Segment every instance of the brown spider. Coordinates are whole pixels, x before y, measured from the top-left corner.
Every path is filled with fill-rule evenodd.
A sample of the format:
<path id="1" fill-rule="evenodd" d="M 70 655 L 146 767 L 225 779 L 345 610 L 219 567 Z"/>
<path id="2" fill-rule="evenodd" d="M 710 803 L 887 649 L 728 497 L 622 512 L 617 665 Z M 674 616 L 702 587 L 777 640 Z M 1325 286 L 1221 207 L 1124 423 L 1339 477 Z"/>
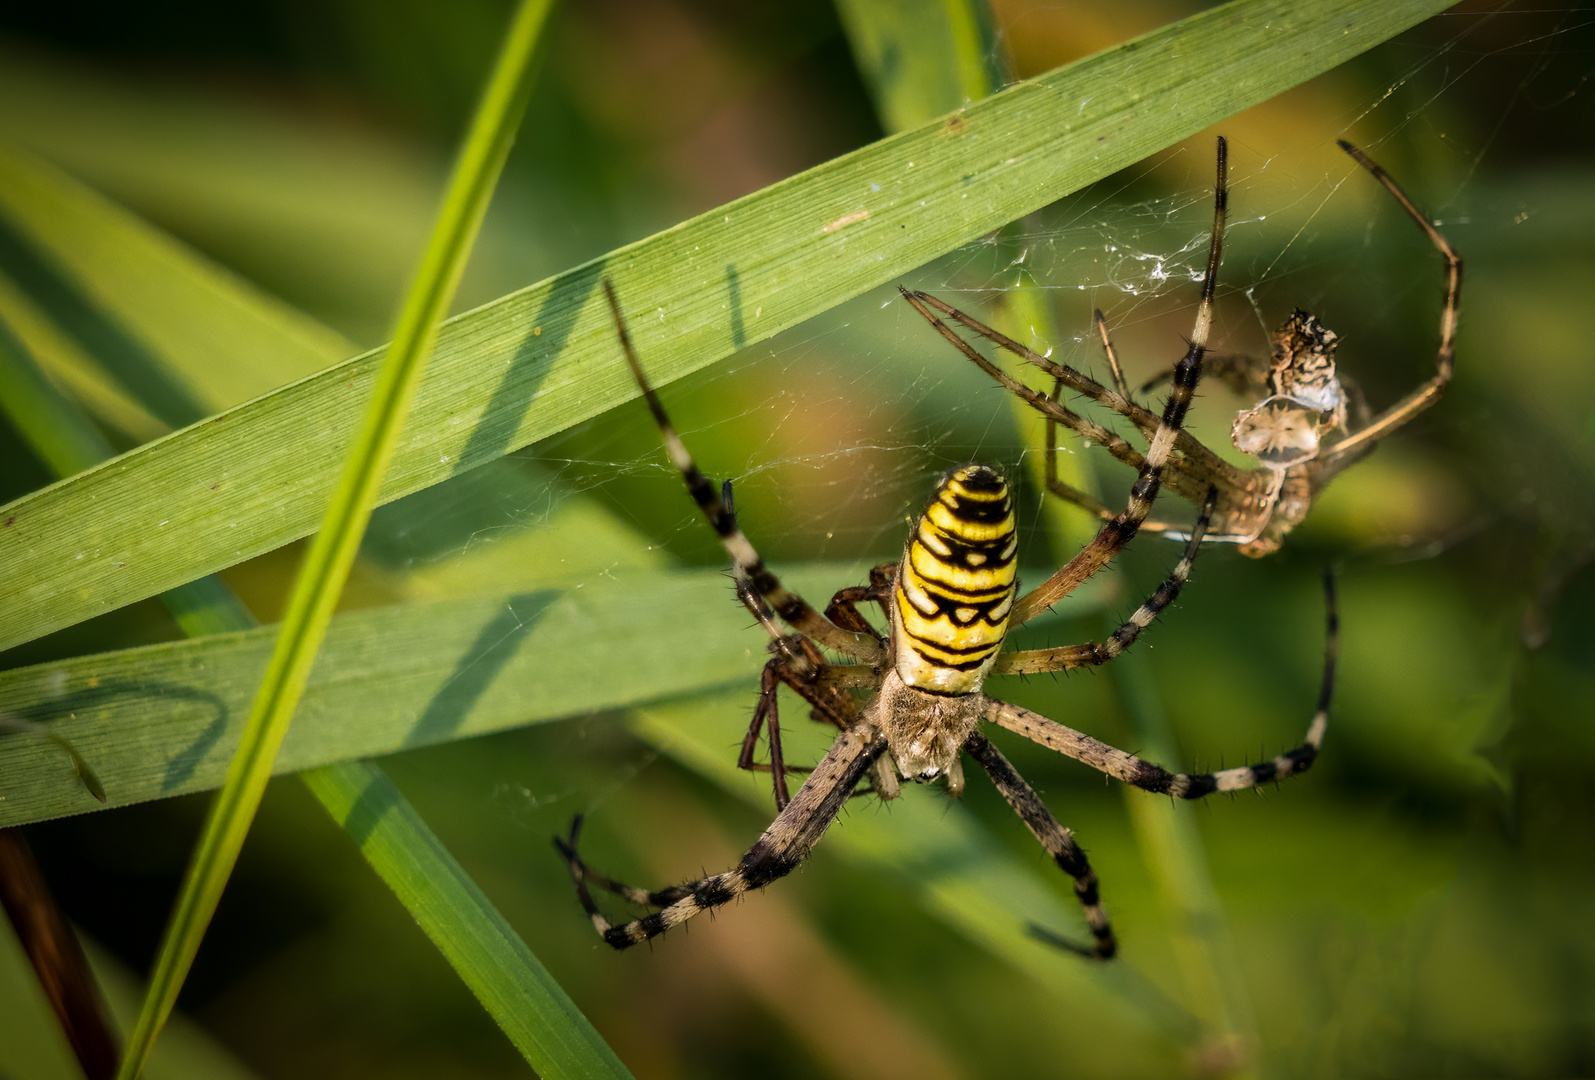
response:
<path id="1" fill-rule="evenodd" d="M 1236 543 L 1242 553 L 1256 558 L 1276 551 L 1331 481 L 1388 435 L 1437 401 L 1452 377 L 1463 263 L 1443 236 L 1378 164 L 1343 139 L 1339 146 L 1383 185 L 1444 257 L 1445 281 L 1436 375 L 1375 418 L 1354 383 L 1337 375 L 1335 357 L 1338 335 L 1298 308 L 1275 333 L 1271 359 L 1211 355 L 1207 372 L 1257 404 L 1238 413 L 1231 428 L 1234 445 L 1261 463 L 1250 471 L 1230 464 L 1184 429 L 1178 433 L 1164 485 L 1199 506 L 1212 486 L 1219 494 L 1208 541 Z M 1102 445 L 1117 459 L 1139 469 L 1145 455 L 1121 436 L 1060 403 L 1065 388 L 1120 413 L 1149 440 L 1158 427 L 1158 415 L 1137 404 L 1126 384 L 1102 312 L 1094 311 L 1094 323 L 1104 347 L 1115 387 L 1109 388 L 1074 369 L 1042 355 L 924 292 L 913 292 L 907 299 L 944 337 L 994 379 L 1047 418 L 1046 479 L 1048 490 L 1106 520 L 1115 513 L 1088 493 L 1064 483 L 1058 476 L 1056 426 L 1062 423 L 1089 443 Z M 950 319 L 1053 376 L 1055 385 L 1050 395 L 1033 390 L 992 364 L 951 328 Z M 1179 540 L 1189 539 L 1188 527 L 1149 519 L 1141 528 Z M 1167 379 L 1166 373 L 1141 387 L 1141 395 Z"/>

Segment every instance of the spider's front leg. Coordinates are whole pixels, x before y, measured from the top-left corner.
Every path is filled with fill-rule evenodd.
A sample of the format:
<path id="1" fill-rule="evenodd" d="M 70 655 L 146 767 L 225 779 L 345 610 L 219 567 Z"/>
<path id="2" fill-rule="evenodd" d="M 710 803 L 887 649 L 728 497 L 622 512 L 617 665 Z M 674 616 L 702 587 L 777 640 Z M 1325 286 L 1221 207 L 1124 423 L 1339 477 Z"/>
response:
<path id="1" fill-rule="evenodd" d="M 625 885 L 589 869 L 576 851 L 582 817 L 574 819 L 569 838 L 554 837 L 554 844 L 566 859 L 580 900 L 602 940 L 618 950 L 645 942 L 699 914 L 716 908 L 750 891 L 758 889 L 788 874 L 805 860 L 866 773 L 886 749 L 886 739 L 868 725 L 859 725 L 841 735 L 792 799 L 733 870 L 655 892 Z M 660 909 L 649 915 L 616 926 L 600 912 L 590 893 L 590 883 L 638 904 Z"/>
<path id="2" fill-rule="evenodd" d="M 866 662 L 877 662 L 883 654 L 876 636 L 859 634 L 834 625 L 811 607 L 803 597 L 785 587 L 765 563 L 737 523 L 734 513 L 728 508 L 714 483 L 700 471 L 682 442 L 646 376 L 634 348 L 611 281 L 605 277 L 602 284 L 626 362 L 657 425 L 667 454 L 681 475 L 688 492 L 720 539 L 732 564 L 740 588 L 758 597 L 765 608 L 795 631 L 824 646 Z"/>
<path id="3" fill-rule="evenodd" d="M 1440 321 L 1440 337 L 1436 359 L 1437 374 L 1354 433 L 1325 449 L 1327 454 L 1339 454 L 1370 446 L 1432 405 L 1445 392 L 1453 373 L 1464 262 L 1428 217 L 1421 212 L 1401 187 L 1375 162 L 1359 149 L 1345 140 L 1337 140 L 1338 145 L 1387 189 L 1407 215 L 1432 243 L 1444 262 L 1444 290 Z"/>
<path id="4" fill-rule="evenodd" d="M 849 680 L 841 675 L 853 669 L 828 665 L 816 647 L 800 635 L 793 634 L 773 639 L 770 644 L 772 656 L 761 673 L 760 696 L 738 757 L 738 768 L 749 771 L 771 771 L 777 810 L 784 809 L 791 799 L 784 774 L 788 772 L 808 772 L 807 768 L 787 765 L 784 760 L 779 719 L 779 686 L 787 685 L 810 705 L 812 719 L 845 731 L 856 721 L 857 705 L 848 691 Z M 761 730 L 766 733 L 770 760 L 766 765 L 755 761 L 755 751 Z"/>
<path id="5" fill-rule="evenodd" d="M 844 588 L 835 593 L 825 611 L 825 617 L 837 625 L 862 634 L 869 634 L 884 642 L 879 633 L 863 617 L 856 606 L 861 603 L 873 602 L 880 606 L 883 618 L 890 619 L 888 604 L 895 581 L 897 563 L 886 563 L 870 568 L 870 585 Z"/>

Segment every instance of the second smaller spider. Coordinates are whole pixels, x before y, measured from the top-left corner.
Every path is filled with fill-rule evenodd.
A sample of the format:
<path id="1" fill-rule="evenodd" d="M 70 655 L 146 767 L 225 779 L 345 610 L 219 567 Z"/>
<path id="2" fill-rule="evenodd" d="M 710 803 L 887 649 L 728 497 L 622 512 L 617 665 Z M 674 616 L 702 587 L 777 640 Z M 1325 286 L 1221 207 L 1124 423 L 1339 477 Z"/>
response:
<path id="1" fill-rule="evenodd" d="M 1232 425 L 1232 443 L 1260 463 L 1250 470 L 1232 465 L 1186 430 L 1179 431 L 1165 477 L 1166 487 L 1198 506 L 1211 486 L 1219 496 L 1207 541 L 1237 544 L 1242 553 L 1256 558 L 1274 552 L 1305 517 L 1320 494 L 1340 473 L 1370 452 L 1377 442 L 1438 401 L 1452 377 L 1464 263 L 1445 238 L 1385 171 L 1358 148 L 1341 139 L 1339 146 L 1385 187 L 1443 257 L 1444 291 L 1435 375 L 1375 417 L 1354 382 L 1336 370 L 1337 335 L 1304 310 L 1296 309 L 1274 334 L 1272 353 L 1266 361 L 1244 356 L 1210 356 L 1208 373 L 1256 404 L 1240 411 Z M 1102 343 L 1115 386 L 1110 388 L 1071 367 L 1046 357 L 925 292 L 909 293 L 910 303 L 960 352 L 1047 419 L 1046 482 L 1049 491 L 1107 521 L 1115 513 L 1095 497 L 1059 479 L 1056 428 L 1059 423 L 1136 469 L 1146 458 L 1129 440 L 1062 403 L 1066 389 L 1119 413 L 1149 441 L 1159 424 L 1157 415 L 1139 404 L 1126 383 L 1102 312 L 1094 312 L 1094 325 Z M 1051 395 L 1032 389 L 994 365 L 952 329 L 957 323 L 1054 377 Z M 1189 538 L 1190 527 L 1150 518 L 1141 528 L 1179 541 Z M 1142 396 L 1169 378 L 1166 372 L 1139 389 Z"/>

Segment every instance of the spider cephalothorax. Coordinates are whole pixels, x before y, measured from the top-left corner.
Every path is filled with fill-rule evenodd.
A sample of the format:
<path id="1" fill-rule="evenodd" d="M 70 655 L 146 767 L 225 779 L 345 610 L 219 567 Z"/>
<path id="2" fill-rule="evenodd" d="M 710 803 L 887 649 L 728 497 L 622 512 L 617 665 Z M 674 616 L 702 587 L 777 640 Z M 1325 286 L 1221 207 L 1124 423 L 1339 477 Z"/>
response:
<path id="1" fill-rule="evenodd" d="M 1338 335 L 1298 308 L 1274 335 L 1272 355 L 1266 360 L 1245 356 L 1214 356 L 1209 373 L 1255 404 L 1239 412 L 1231 428 L 1234 446 L 1258 459 L 1259 467 L 1247 470 L 1231 464 L 1186 431 L 1179 432 L 1163 483 L 1182 497 L 1200 506 L 1210 488 L 1218 492 L 1208 541 L 1235 543 L 1244 555 L 1261 556 L 1277 551 L 1290 531 L 1303 520 L 1320 492 L 1342 471 L 1368 453 L 1379 440 L 1437 401 L 1452 376 L 1463 261 L 1385 171 L 1358 149 L 1341 140 L 1339 145 L 1389 191 L 1444 259 L 1445 279 L 1436 375 L 1384 412 L 1373 417 L 1353 385 L 1336 372 Z M 1137 403 L 1123 376 L 1101 311 L 1093 316 L 1115 385 L 1111 388 L 1012 339 L 925 293 L 909 297 L 924 317 L 963 354 L 1046 417 L 1048 429 L 1047 482 L 1050 491 L 1107 521 L 1115 512 L 1088 493 L 1062 482 L 1057 473 L 1056 425 L 1068 427 L 1090 444 L 1103 446 L 1117 459 L 1139 469 L 1146 456 L 1125 438 L 1061 403 L 1065 388 L 1122 415 L 1150 441 L 1159 424 L 1156 414 Z M 1054 377 L 1051 395 L 1035 391 L 993 365 L 953 331 L 945 319 L 961 325 Z M 1149 519 L 1141 528 L 1182 541 L 1191 535 L 1187 526 Z M 1142 397 L 1167 379 L 1167 371 L 1139 388 Z"/>
<path id="2" fill-rule="evenodd" d="M 735 869 L 683 885 L 652 892 L 627 886 L 590 870 L 576 852 L 581 818 L 556 844 L 567 859 L 581 902 L 602 938 L 617 949 L 635 945 L 785 875 L 804 860 L 849 798 L 861 790 L 896 799 L 902 781 L 942 781 L 954 795 L 964 787 L 963 754 L 977 763 L 1073 883 L 1094 940 L 1078 951 L 1104 959 L 1117 948 L 1093 872 L 1073 837 L 980 729 L 994 723 L 1147 790 L 1189 799 L 1292 775 L 1310 767 L 1324 733 L 1333 668 L 1333 629 L 1319 705 L 1305 745 L 1267 762 L 1198 776 L 1168 772 L 1037 714 L 985 695 L 988 675 L 1065 670 L 1102 664 L 1120 654 L 1177 594 L 1185 581 L 1213 503 L 1208 499 L 1183 556 L 1165 582 L 1106 640 L 1086 645 L 1002 653 L 1005 634 L 1065 597 L 1127 545 L 1148 515 L 1200 375 L 1223 234 L 1225 196 L 1223 143 L 1220 139 L 1214 220 L 1201 304 L 1188 349 L 1173 373 L 1172 388 L 1125 506 L 1078 555 L 1032 592 L 1017 598 L 1014 500 L 1001 471 L 972 464 L 946 474 L 914 528 L 899 562 L 874 568 L 869 585 L 838 591 L 823 614 L 780 584 L 737 525 L 729 482 L 719 488 L 698 470 L 642 372 L 609 281 L 604 284 L 627 360 L 660 429 L 668 453 L 730 557 L 739 598 L 771 636 L 760 696 L 739 760 L 740 767 L 770 772 L 778 815 Z M 782 755 L 778 700 L 783 684 L 807 702 L 813 718 L 839 729 L 831 748 L 811 771 L 788 766 Z M 612 925 L 592 900 L 590 883 L 657 911 L 630 922 Z M 886 617 L 885 636 L 862 616 L 858 604 L 875 603 Z M 809 775 L 795 795 L 788 793 L 786 775 L 806 770 Z M 770 750 L 767 763 L 754 760 L 761 731 Z M 826 649 L 852 662 L 829 661 Z"/>

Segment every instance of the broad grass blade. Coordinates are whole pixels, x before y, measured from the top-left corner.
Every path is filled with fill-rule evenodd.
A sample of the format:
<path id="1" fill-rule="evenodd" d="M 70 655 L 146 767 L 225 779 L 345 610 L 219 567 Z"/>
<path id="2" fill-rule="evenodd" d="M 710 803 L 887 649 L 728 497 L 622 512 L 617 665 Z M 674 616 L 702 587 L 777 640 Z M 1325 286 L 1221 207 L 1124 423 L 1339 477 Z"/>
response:
<path id="1" fill-rule="evenodd" d="M 1311 78 L 1444 8 L 1438 0 L 1237 0 L 1005 90 L 954 115 L 883 140 L 451 321 L 442 332 L 408 432 L 379 491 L 384 502 L 455 475 L 629 400 L 637 392 L 614 357 L 611 327 L 593 291 L 604 274 L 651 313 L 636 329 L 656 383 L 667 383 L 863 292 L 1251 105 Z M 0 614 L 0 647 L 26 640 L 215 571 L 312 532 L 331 492 L 345 439 L 376 379 L 381 351 L 353 359 L 0 509 L 0 554 L 16 589 Z"/>

